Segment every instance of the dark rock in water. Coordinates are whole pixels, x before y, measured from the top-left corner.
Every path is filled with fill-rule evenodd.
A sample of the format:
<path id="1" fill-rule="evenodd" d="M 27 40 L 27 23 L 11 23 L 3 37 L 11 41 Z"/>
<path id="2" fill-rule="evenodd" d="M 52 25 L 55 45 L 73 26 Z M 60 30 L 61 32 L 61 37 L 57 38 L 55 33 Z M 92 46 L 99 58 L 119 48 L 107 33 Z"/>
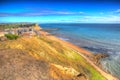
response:
<path id="1" fill-rule="evenodd" d="M 61 29 L 59 28 L 48 28 L 46 29 L 41 29 L 48 32 L 59 30 Z"/>
<path id="2" fill-rule="evenodd" d="M 96 53 L 95 55 L 94 53 L 94 59 L 96 64 L 100 65 L 100 59 L 105 58 L 110 56 L 107 54 L 100 53 Z"/>
<path id="3" fill-rule="evenodd" d="M 87 49 L 88 50 L 93 52 L 104 53 L 108 53 L 108 49 L 103 48 L 93 47 L 84 46 L 83 48 Z"/>
<path id="4" fill-rule="evenodd" d="M 98 54 L 94 54 L 94 58 L 97 59 L 99 59 L 109 57 L 109 55 L 108 54 L 96 53 Z"/>

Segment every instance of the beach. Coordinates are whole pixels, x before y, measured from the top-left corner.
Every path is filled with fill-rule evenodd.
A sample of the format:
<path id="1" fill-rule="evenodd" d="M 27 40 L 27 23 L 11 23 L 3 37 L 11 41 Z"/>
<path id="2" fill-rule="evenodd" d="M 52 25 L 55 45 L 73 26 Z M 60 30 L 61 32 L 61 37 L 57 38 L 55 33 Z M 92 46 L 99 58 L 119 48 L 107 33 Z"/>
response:
<path id="1" fill-rule="evenodd" d="M 87 62 L 90 63 L 98 72 L 101 73 L 102 76 L 104 76 L 107 80 L 119 80 L 115 77 L 114 76 L 104 71 L 104 70 L 101 69 L 101 68 L 95 65 L 94 62 L 89 57 L 92 57 L 93 56 L 93 53 L 90 52 L 84 49 L 79 47 L 69 42 L 62 40 L 52 35 L 50 35 L 51 34 L 42 30 L 40 34 L 49 38 L 47 38 L 62 43 L 64 45 L 68 47 L 69 47 L 75 51 L 78 52 L 78 54 L 80 54 Z M 90 56 L 88 57 L 88 56 Z"/>

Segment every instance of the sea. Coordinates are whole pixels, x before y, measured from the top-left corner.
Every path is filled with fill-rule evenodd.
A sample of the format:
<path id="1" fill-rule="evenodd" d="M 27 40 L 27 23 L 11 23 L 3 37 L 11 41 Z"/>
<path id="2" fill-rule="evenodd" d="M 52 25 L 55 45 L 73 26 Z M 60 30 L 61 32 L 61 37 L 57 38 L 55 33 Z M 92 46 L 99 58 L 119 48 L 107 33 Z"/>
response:
<path id="1" fill-rule="evenodd" d="M 109 55 L 109 57 L 102 59 L 101 59 L 100 63 L 101 61 L 102 68 L 106 71 L 107 71 L 113 75 L 118 77 L 120 80 L 120 24 L 96 24 L 98 23 L 94 24 L 90 23 L 89 24 L 83 23 L 50 23 L 52 24 L 48 23 L 50 24 L 40 24 L 41 27 L 45 30 L 63 40 L 64 40 L 68 41 L 76 45 L 81 47 L 94 53 L 95 54 L 100 53 L 104 53 Z"/>

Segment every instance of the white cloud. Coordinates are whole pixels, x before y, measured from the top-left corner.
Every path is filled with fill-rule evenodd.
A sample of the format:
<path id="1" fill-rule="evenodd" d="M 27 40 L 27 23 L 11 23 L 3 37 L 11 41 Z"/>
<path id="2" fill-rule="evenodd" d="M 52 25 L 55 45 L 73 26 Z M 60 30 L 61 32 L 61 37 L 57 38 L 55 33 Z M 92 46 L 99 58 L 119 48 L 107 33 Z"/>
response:
<path id="1" fill-rule="evenodd" d="M 117 11 L 113 11 L 119 13 L 120 11 L 120 9 L 115 10 Z"/>
<path id="2" fill-rule="evenodd" d="M 24 12 L 10 13 L 0 12 L 0 17 L 11 16 L 44 16 L 49 15 L 47 16 L 56 15 L 82 15 L 86 13 L 82 12 L 78 12 L 64 11 L 54 11 L 46 10 L 46 11 L 32 12 Z"/>
<path id="3" fill-rule="evenodd" d="M 99 13 L 102 15 L 105 13 L 101 12 Z"/>
<path id="4" fill-rule="evenodd" d="M 120 23 L 120 16 L 109 15 L 107 16 L 85 16 L 82 18 L 81 18 L 76 19 L 76 21 L 83 22 L 88 22 L 97 23 L 95 22 L 102 23 Z"/>
<path id="5" fill-rule="evenodd" d="M 50 13 L 57 14 L 62 14 L 65 15 L 63 14 L 68 15 L 74 14 L 72 15 L 77 14 L 77 15 L 86 14 L 83 12 L 75 12 L 63 11 L 54 11 Z"/>

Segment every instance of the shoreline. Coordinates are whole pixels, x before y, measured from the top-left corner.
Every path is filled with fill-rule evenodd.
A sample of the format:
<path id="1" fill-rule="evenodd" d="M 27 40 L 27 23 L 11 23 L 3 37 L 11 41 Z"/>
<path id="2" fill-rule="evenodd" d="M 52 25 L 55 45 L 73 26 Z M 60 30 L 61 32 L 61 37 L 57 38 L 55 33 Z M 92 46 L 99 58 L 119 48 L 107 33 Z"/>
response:
<path id="1" fill-rule="evenodd" d="M 107 80 L 118 80 L 118 78 L 107 72 L 106 72 L 102 69 L 96 65 L 95 65 L 95 63 L 91 60 L 93 56 L 93 53 L 89 51 L 86 50 L 73 44 L 67 41 L 60 39 L 55 36 L 51 35 L 51 34 L 45 31 L 44 30 L 40 31 L 40 34 L 47 37 L 48 38 L 52 40 L 62 43 L 64 45 L 72 49 L 72 50 L 76 51 L 78 54 L 81 55 L 83 58 L 101 74 L 103 77 L 105 77 Z M 40 27 L 42 29 L 42 28 Z M 90 59 L 91 58 L 91 59 Z"/>

